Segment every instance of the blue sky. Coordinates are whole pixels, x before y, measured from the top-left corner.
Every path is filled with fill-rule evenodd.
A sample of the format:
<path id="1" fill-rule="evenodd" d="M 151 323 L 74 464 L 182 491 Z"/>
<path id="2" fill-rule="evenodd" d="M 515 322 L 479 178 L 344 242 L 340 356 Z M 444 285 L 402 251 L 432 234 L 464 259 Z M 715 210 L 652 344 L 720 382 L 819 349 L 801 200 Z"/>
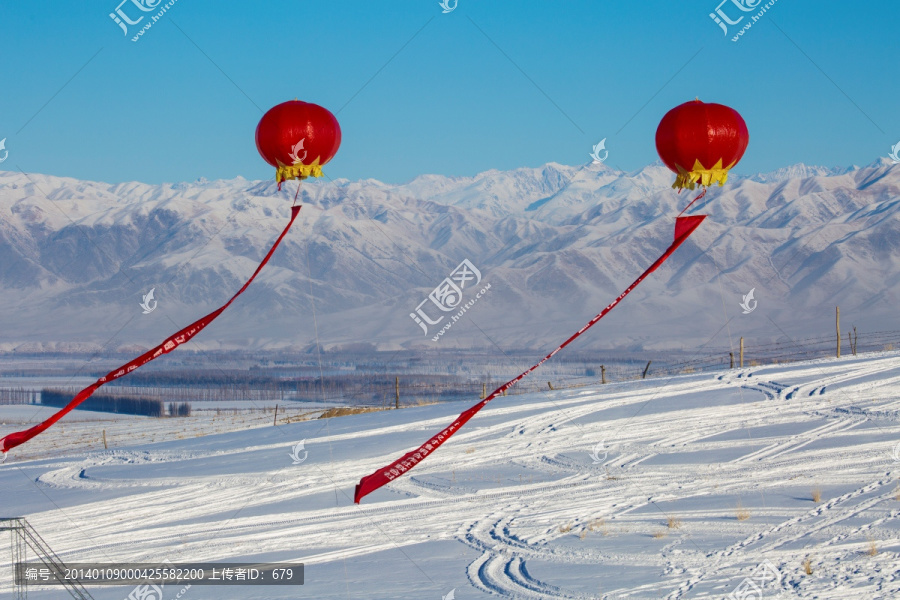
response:
<path id="1" fill-rule="evenodd" d="M 274 174 L 257 154 L 252 136 L 263 110 L 294 97 L 321 104 L 336 113 L 344 131 L 342 149 L 325 170 L 330 177 L 401 182 L 420 174 L 472 175 L 485 170 L 589 162 L 591 146 L 606 137 L 610 165 L 631 171 L 657 159 L 652 136 L 666 110 L 694 97 L 731 105 L 744 115 L 752 142 L 738 172 L 753 173 L 800 162 L 830 166 L 872 163 L 900 140 L 900 84 L 897 66 L 900 7 L 895 0 L 873 0 L 862 6 L 838 1 L 780 0 L 735 43 L 709 17 L 720 0 L 609 2 L 600 0 L 563 2 L 459 0 L 456 9 L 444 15 L 437 0 L 233 3 L 202 0 L 179 0 L 135 43 L 130 39 L 149 17 L 125 35 L 109 16 L 121 0 L 37 3 L 4 1 L 0 12 L 4 59 L 0 64 L 0 139 L 6 137 L 9 157 L 0 168 L 104 181 L 172 182 L 235 177 L 268 178 Z M 721 7 L 733 20 L 742 14 L 748 18 L 729 0 Z M 133 20 L 142 14 L 129 0 L 121 7 Z"/>

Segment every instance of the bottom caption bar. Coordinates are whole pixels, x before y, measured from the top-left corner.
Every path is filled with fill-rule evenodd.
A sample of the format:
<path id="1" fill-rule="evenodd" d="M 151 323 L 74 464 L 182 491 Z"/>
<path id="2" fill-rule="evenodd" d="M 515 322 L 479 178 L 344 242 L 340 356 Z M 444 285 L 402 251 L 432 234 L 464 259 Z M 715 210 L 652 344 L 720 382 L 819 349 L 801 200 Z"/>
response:
<path id="1" fill-rule="evenodd" d="M 279 563 L 178 563 L 123 563 L 119 564 L 73 563 L 59 568 L 39 562 L 17 562 L 15 572 L 16 585 L 65 585 L 77 582 L 84 586 L 93 585 L 239 585 L 304 585 L 304 565 Z"/>

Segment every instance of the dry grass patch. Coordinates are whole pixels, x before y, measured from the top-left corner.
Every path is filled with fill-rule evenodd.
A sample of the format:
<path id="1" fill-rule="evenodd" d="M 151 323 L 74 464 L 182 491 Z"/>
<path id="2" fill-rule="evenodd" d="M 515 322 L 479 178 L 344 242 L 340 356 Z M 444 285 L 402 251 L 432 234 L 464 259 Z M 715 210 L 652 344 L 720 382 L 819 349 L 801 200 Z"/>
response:
<path id="1" fill-rule="evenodd" d="M 567 524 L 565 525 L 561 525 L 559 528 L 559 532 L 562 533 L 567 533 L 571 531 L 573 526 L 572 522 Z"/>
<path id="2" fill-rule="evenodd" d="M 608 529 L 603 518 L 597 518 L 590 521 L 587 526 L 587 530 L 591 532 L 598 531 L 605 536 L 609 534 Z"/>
<path id="3" fill-rule="evenodd" d="M 742 506 L 742 503 L 738 502 L 736 509 L 735 515 L 738 521 L 744 521 L 750 518 L 751 512 L 747 509 Z"/>
<path id="4" fill-rule="evenodd" d="M 813 571 L 812 566 L 812 562 L 810 557 L 807 557 L 802 564 L 804 571 L 806 575 L 812 575 Z"/>
<path id="5" fill-rule="evenodd" d="M 667 519 L 667 525 L 669 529 L 677 529 L 681 528 L 682 524 L 681 520 L 670 515 Z"/>
<path id="6" fill-rule="evenodd" d="M 866 554 L 869 556 L 877 556 L 878 552 L 877 544 L 875 540 L 871 538 L 869 538 L 866 549 Z"/>
<path id="7" fill-rule="evenodd" d="M 297 415 L 291 416 L 287 416 L 280 418 L 278 422 L 281 424 L 288 424 L 296 422 L 300 422 L 309 420 L 309 415 L 313 414 L 318 411 L 310 411 Z"/>
<path id="8" fill-rule="evenodd" d="M 820 503 L 821 501 L 822 493 L 821 488 L 817 487 L 812 490 L 811 494 L 812 496 L 812 500 L 816 503 Z"/>
<path id="9" fill-rule="evenodd" d="M 667 531 L 662 529 L 657 531 L 652 536 L 656 539 L 661 539 L 666 537 L 667 533 Z"/>
<path id="10" fill-rule="evenodd" d="M 383 410 L 379 407 L 335 407 L 327 409 L 317 418 L 322 419 L 345 416 L 378 411 Z"/>
<path id="11" fill-rule="evenodd" d="M 467 448 L 465 451 L 466 454 L 471 454 L 475 452 L 477 448 L 473 447 L 469 447 L 471 448 Z"/>

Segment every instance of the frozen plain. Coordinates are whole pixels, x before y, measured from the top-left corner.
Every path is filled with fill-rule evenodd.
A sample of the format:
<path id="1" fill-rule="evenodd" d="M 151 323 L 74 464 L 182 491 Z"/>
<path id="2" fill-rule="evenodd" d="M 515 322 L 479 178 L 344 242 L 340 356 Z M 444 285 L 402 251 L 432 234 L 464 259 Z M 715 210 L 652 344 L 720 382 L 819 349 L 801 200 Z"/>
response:
<path id="1" fill-rule="evenodd" d="M 297 561 L 307 564 L 303 587 L 191 587 L 181 598 L 337 599 L 348 598 L 425 600 L 485 598 L 722 599 L 887 599 L 900 597 L 900 505 L 898 488 L 900 425 L 900 352 L 886 352 L 844 358 L 701 373 L 497 398 L 439 450 L 409 474 L 353 505 L 355 482 L 443 428 L 468 403 L 451 403 L 281 425 L 247 424 L 247 428 L 227 433 L 192 425 L 192 419 L 130 419 L 124 428 L 179 426 L 155 443 L 137 435 L 133 444 L 99 451 L 68 441 L 84 420 L 43 434 L 43 449 L 16 448 L 0 470 L 3 516 L 25 516 L 65 561 L 77 562 Z M 746 580 L 766 560 L 777 576 L 751 595 Z M 122 600 L 128 587 L 89 587 L 96 600 Z M 64 597 L 62 589 L 30 588 L 29 599 L 48 600 Z M 292 464 L 291 448 L 303 439 L 308 454 L 302 464 Z M 10 597 L 8 559 L 5 555 L 0 597 Z"/>

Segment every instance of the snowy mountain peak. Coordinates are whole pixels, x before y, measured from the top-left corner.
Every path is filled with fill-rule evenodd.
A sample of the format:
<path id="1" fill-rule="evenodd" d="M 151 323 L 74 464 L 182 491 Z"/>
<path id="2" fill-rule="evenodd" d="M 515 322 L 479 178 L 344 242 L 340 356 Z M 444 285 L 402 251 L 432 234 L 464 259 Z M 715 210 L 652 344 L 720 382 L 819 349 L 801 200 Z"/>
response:
<path id="1" fill-rule="evenodd" d="M 848 168 L 842 167 L 827 167 L 797 163 L 797 164 L 781 168 L 771 172 L 758 174 L 748 177 L 749 180 L 765 183 L 779 182 L 791 179 L 804 179 L 812 177 L 830 177 L 847 173 L 855 169 L 852 167 Z"/>

